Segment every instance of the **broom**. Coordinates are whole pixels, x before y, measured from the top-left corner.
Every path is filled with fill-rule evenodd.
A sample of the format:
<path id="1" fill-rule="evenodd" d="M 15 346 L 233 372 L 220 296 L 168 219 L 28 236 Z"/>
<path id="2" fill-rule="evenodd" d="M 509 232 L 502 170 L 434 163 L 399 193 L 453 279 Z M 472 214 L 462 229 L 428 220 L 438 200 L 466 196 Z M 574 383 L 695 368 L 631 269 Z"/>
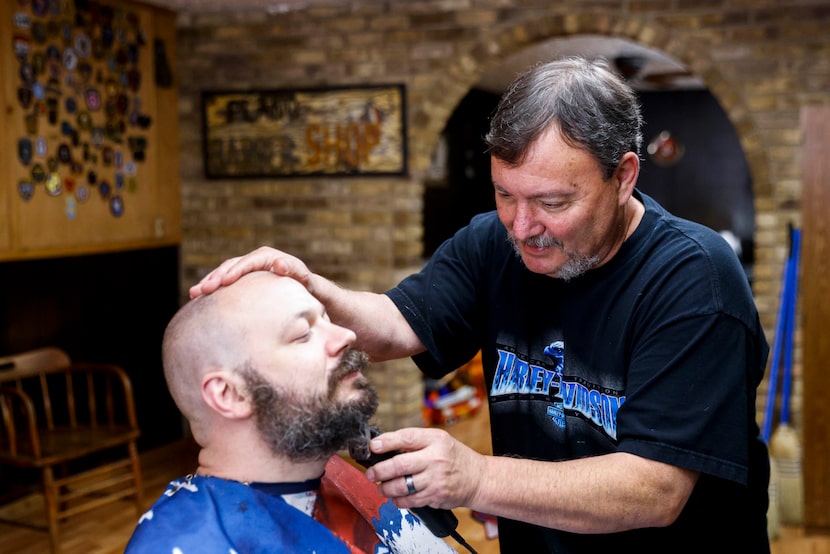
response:
<path id="1" fill-rule="evenodd" d="M 782 273 L 782 286 L 773 344 L 772 353 L 770 360 L 770 372 L 768 376 L 768 386 L 764 420 L 762 430 L 762 437 L 769 446 L 770 441 L 777 389 L 781 345 L 785 328 L 785 319 L 787 312 L 787 301 L 790 284 L 790 268 L 791 246 Z M 774 539 L 779 536 L 780 526 L 780 485 L 779 472 L 775 458 L 770 455 L 770 477 L 768 489 L 769 504 L 767 514 L 767 529 L 769 538 Z"/>
<path id="2" fill-rule="evenodd" d="M 803 491 L 802 450 L 798 433 L 789 423 L 792 369 L 793 339 L 795 328 L 800 240 L 800 231 L 796 229 L 791 231 L 791 253 L 788 270 L 790 283 L 787 296 L 787 310 L 784 329 L 784 365 L 782 379 L 781 411 L 778 425 L 770 440 L 770 453 L 775 462 L 778 473 L 780 509 L 780 520 L 783 524 L 794 525 L 801 525 L 803 518 Z"/>

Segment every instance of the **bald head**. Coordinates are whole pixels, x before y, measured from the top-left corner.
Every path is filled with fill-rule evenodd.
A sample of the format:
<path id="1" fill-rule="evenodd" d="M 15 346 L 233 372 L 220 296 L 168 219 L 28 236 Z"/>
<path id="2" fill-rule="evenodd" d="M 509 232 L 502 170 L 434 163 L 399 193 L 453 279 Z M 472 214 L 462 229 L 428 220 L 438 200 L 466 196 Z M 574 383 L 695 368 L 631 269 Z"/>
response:
<path id="1" fill-rule="evenodd" d="M 230 286 L 223 287 L 211 294 L 198 297 L 185 304 L 172 318 L 165 331 L 162 347 L 164 373 L 172 396 L 182 413 L 195 425 L 207 415 L 208 409 L 201 397 L 201 380 L 208 372 L 244 370 L 257 362 L 251 358 L 256 354 L 258 337 L 280 323 L 280 310 L 288 300 L 299 297 L 315 302 L 303 286 L 294 280 L 263 271 L 247 274 Z"/>

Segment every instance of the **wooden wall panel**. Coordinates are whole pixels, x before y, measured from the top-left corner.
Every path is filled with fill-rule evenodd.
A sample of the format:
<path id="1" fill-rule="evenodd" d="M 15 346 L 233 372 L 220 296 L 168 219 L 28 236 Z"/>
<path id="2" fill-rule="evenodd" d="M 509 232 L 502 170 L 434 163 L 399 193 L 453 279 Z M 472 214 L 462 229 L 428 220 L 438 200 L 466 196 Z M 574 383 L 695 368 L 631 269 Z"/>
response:
<path id="1" fill-rule="evenodd" d="M 155 196 L 153 204 L 155 208 L 152 221 L 154 238 L 162 241 L 179 243 L 181 238 L 180 161 L 179 131 L 177 125 L 165 125 L 164 132 L 157 135 L 158 155 L 155 181 L 158 185 L 153 188 Z M 155 36 L 161 40 L 165 48 L 165 58 L 171 72 L 172 86 L 156 89 L 156 106 L 155 111 L 160 122 L 178 122 L 178 83 L 174 63 L 177 58 L 176 43 L 176 16 L 174 12 L 157 12 L 155 19 Z"/>
<path id="2" fill-rule="evenodd" d="M 4 185 L 0 190 L 0 251 L 10 248 L 11 242 L 11 215 L 8 202 L 10 186 Z M 13 146 L 7 133 L 0 131 L 0 182 L 5 184 L 10 183 L 8 172 L 15 157 Z M 12 44 L 11 26 L 4 24 L 0 24 L 0 45 L 8 45 Z M 10 21 L 12 17 L 11 2 L 0 2 L 0 22 Z M 0 75 L 6 76 L 11 74 L 12 69 L 6 56 L 0 54 Z M 0 88 L 0 100 L 5 100 L 13 89 L 9 84 L 10 78 L 4 78 Z M 0 102 L 0 106 L 6 111 L 12 109 L 6 102 Z M 0 122 L 4 121 L 2 112 L 0 114 Z"/>
<path id="3" fill-rule="evenodd" d="M 0 261 L 171 245 L 179 242 L 178 221 L 179 200 L 178 147 L 170 144 L 178 139 L 178 119 L 169 112 L 176 109 L 175 89 L 156 85 L 155 39 L 163 39 L 168 65 L 174 63 L 175 19 L 173 12 L 133 2 L 103 0 L 80 9 L 74 2 L 59 3 L 61 11 L 37 13 L 39 3 L 2 2 L 0 21 L 2 43 L 0 68 L 6 77 L 0 93 L 4 110 L 2 116 L 2 177 L 6 185 L 0 195 Z M 58 191 L 32 177 L 35 166 L 58 178 Z M 28 88 L 29 92 L 44 87 L 47 94 L 38 102 L 37 93 L 29 106 L 20 100 L 19 92 Z M 32 161 L 21 161 L 18 146 L 21 140 L 31 141 Z M 69 148 L 73 164 L 65 161 L 55 163 L 59 147 Z M 100 109 L 86 103 L 90 90 L 100 94 Z M 20 182 L 33 184 L 31 196 L 20 194 Z M 34 74 L 33 85 L 22 78 L 24 65 Z M 92 121 L 90 126 L 81 125 L 81 113 Z M 47 146 L 42 154 L 34 146 L 38 141 Z M 28 53 L 21 54 L 19 44 L 28 44 Z M 142 141 L 146 146 L 135 151 L 135 141 Z M 86 49 L 78 40 L 86 38 Z M 36 63 L 37 55 L 47 63 Z M 83 72 L 83 63 L 92 70 Z"/>
<path id="4" fill-rule="evenodd" d="M 802 224 L 801 303 L 803 314 L 803 405 L 804 413 L 803 434 L 805 507 L 804 522 L 806 530 L 830 531 L 830 376 L 830 334 L 828 330 L 830 323 L 830 225 L 827 218 L 830 213 L 830 157 L 826 154 L 830 139 L 830 106 L 802 108 L 801 125 L 804 131 L 802 167 L 803 189 L 802 194 L 803 220 Z"/>

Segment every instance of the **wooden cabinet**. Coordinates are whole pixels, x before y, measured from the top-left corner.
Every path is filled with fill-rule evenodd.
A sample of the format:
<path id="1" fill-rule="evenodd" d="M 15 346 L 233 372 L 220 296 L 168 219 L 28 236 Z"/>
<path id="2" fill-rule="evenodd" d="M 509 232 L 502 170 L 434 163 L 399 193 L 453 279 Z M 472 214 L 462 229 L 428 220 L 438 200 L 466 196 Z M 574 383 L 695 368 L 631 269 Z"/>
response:
<path id="1" fill-rule="evenodd" d="M 0 2 L 0 101 L 3 107 L 0 135 L 0 260 L 47 257 L 179 244 L 181 236 L 177 87 L 175 71 L 175 12 L 140 3 L 105 0 L 11 0 Z"/>

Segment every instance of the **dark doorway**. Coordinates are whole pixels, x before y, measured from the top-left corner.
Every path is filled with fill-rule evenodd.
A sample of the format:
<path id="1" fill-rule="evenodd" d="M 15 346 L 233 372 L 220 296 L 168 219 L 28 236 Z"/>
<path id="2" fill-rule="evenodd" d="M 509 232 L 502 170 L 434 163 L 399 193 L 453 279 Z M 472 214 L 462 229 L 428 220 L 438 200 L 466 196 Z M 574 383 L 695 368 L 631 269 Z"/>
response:
<path id="1" fill-rule="evenodd" d="M 490 175 L 490 161 L 485 149 L 483 138 L 488 129 L 490 116 L 498 103 L 499 95 L 473 88 L 460 103 L 446 124 L 442 139 L 446 148 L 444 160 L 436 162 L 441 165 L 435 178 L 427 181 L 424 202 L 424 257 L 430 257 L 439 245 L 467 223 L 476 214 L 495 209 L 493 190 Z"/>
<path id="2" fill-rule="evenodd" d="M 737 250 L 750 280 L 752 276 L 754 222 L 755 218 L 751 174 L 736 131 L 728 117 L 714 96 L 707 89 L 657 92 L 639 92 L 644 120 L 644 144 L 638 188 L 653 197 L 675 215 L 698 222 L 737 240 Z M 658 140 L 661 133 L 669 133 L 682 150 L 682 155 L 674 161 L 650 154 L 648 146 Z"/>

